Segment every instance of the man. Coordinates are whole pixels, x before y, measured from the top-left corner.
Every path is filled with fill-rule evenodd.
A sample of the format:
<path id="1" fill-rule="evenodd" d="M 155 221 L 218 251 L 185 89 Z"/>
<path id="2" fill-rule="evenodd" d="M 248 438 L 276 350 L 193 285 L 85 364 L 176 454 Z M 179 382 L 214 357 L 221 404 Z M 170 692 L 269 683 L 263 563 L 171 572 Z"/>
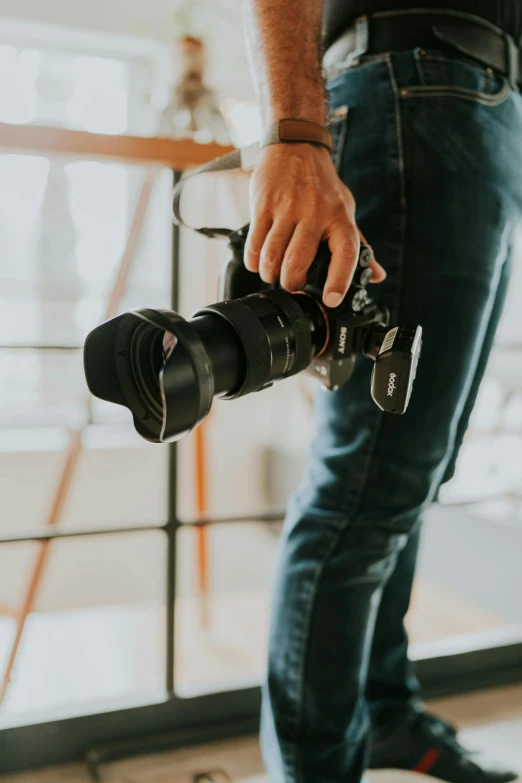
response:
<path id="1" fill-rule="evenodd" d="M 268 673 L 262 716 L 262 745 L 271 783 L 357 783 L 367 767 L 408 769 L 455 783 L 508 783 L 516 774 L 484 766 L 461 747 L 451 727 L 424 711 L 408 658 L 404 624 L 414 573 L 421 515 L 452 471 L 489 354 L 505 296 L 516 226 L 522 214 L 522 99 L 519 92 L 522 7 L 520 0 L 431 0 L 429 13 L 399 0 L 327 0 L 326 21 L 327 56 L 334 150 L 332 159 L 323 130 L 327 123 L 321 62 L 321 0 L 244 0 L 248 42 L 265 128 L 276 142 L 282 118 L 304 120 L 291 143 L 270 143 L 261 150 L 251 182 L 251 222 L 246 259 L 247 267 L 291 290 L 301 289 L 320 240 L 327 240 L 333 256 L 323 302 L 336 307 L 348 289 L 363 234 L 374 249 L 373 275 L 375 295 L 391 309 L 391 323 L 423 325 L 424 347 L 409 409 L 403 417 L 383 414 L 370 399 L 371 362 L 361 356 L 352 380 L 335 392 L 317 395 L 317 434 L 307 475 L 288 511 L 274 597 Z M 355 27 L 349 28 L 360 14 L 370 15 Z"/>

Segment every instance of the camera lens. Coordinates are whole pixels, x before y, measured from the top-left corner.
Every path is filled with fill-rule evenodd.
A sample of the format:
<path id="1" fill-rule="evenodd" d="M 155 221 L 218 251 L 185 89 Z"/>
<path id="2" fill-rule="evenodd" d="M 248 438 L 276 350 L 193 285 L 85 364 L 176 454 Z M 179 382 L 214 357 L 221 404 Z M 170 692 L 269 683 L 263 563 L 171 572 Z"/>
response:
<path id="1" fill-rule="evenodd" d="M 160 383 L 160 376 L 164 366 L 164 342 L 169 342 L 173 335 L 165 331 L 164 332 L 143 321 L 132 331 L 128 353 L 129 370 L 132 377 L 136 392 L 140 399 L 144 408 L 150 411 L 150 416 L 161 423 L 163 414 L 163 407 Z"/>
<path id="2" fill-rule="evenodd" d="M 221 302 L 202 309 L 196 315 L 218 318 L 228 323 L 233 329 L 242 347 L 245 369 L 242 381 L 238 387 L 231 387 L 221 395 L 230 400 L 265 388 L 275 381 L 288 377 L 306 368 L 316 352 L 315 339 L 324 331 L 314 322 L 324 320 L 324 313 L 309 296 L 291 294 L 281 289 L 268 290 L 239 299 Z M 301 299 L 307 299 L 305 306 Z"/>
<path id="3" fill-rule="evenodd" d="M 146 439 L 157 442 L 181 438 L 208 415 L 214 395 L 232 399 L 267 387 L 275 381 L 297 373 L 304 369 L 323 346 L 328 331 L 323 310 L 313 298 L 302 294 L 294 295 L 280 289 L 274 289 L 235 300 L 221 302 L 202 309 L 188 321 L 172 311 L 141 310 L 127 313 L 97 327 L 87 338 L 84 353 L 85 372 L 89 388 L 95 396 L 127 406 L 133 414 L 136 429 Z"/>

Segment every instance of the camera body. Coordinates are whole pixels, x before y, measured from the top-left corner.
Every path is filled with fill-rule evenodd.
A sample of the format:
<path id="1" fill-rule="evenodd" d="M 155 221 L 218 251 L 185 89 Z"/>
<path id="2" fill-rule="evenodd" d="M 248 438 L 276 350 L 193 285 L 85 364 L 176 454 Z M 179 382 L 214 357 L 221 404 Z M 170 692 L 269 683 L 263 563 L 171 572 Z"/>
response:
<path id="1" fill-rule="evenodd" d="M 389 330 L 389 311 L 383 304 L 374 302 L 366 290 L 373 274 L 369 266 L 373 254 L 368 246 L 361 244 L 357 266 L 348 292 L 338 308 L 327 308 L 322 301 L 331 255 L 327 243 L 321 243 L 307 276 L 307 282 L 303 290 L 294 296 L 308 296 L 322 309 L 326 326 L 323 344 L 304 371 L 320 382 L 327 391 L 335 391 L 351 378 L 358 353 L 374 359 L 371 388 L 372 397 L 380 409 L 403 414 L 408 404 L 422 343 L 422 327 L 399 327 Z M 249 225 L 229 235 L 229 246 L 232 255 L 220 275 L 219 296 L 222 300 L 239 299 L 243 297 L 279 288 L 279 286 L 264 283 L 259 275 L 247 270 L 244 263 L 244 251 Z"/>
<path id="2" fill-rule="evenodd" d="M 97 397 L 130 408 L 137 432 L 151 442 L 164 442 L 182 438 L 209 414 L 214 397 L 231 400 L 269 387 L 275 382 L 305 371 L 321 381 L 326 390 L 336 391 L 353 373 L 357 356 L 362 354 L 374 360 L 371 383 L 372 398 L 383 411 L 402 414 L 408 405 L 421 346 L 421 327 L 397 326 L 389 330 L 389 315 L 385 306 L 370 299 L 366 287 L 371 277 L 371 250 L 362 244 L 356 269 L 347 295 L 337 309 L 325 307 L 322 298 L 331 256 L 327 245 L 322 243 L 308 273 L 306 285 L 302 291 L 290 293 L 277 285 L 268 285 L 244 266 L 244 250 L 248 231 L 248 226 L 228 233 L 231 256 L 220 277 L 221 300 L 199 310 L 188 321 L 174 311 L 143 309 L 123 313 L 95 328 L 87 337 L 84 350 L 84 369 L 89 390 Z"/>

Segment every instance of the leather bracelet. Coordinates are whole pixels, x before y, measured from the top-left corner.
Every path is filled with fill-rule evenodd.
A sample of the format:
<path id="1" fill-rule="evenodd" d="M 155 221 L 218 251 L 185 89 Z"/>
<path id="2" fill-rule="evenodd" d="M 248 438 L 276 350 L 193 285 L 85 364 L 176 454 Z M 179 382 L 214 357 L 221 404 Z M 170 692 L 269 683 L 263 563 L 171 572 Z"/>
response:
<path id="1" fill-rule="evenodd" d="M 333 147 L 333 141 L 331 135 L 326 127 L 312 121 L 297 119 L 282 119 L 271 124 L 264 135 L 260 143 L 260 148 L 273 144 L 284 143 L 309 143 L 324 147 L 332 153 Z"/>

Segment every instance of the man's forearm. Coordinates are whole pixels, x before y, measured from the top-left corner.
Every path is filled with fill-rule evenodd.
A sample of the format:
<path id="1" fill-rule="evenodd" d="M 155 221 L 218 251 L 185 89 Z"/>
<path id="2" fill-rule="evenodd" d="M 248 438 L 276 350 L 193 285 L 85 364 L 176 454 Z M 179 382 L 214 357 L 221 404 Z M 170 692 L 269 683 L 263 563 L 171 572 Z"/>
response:
<path id="1" fill-rule="evenodd" d="M 321 35 L 323 0 L 243 0 L 246 35 L 252 70 L 264 123 L 268 124 L 283 118 L 293 118 L 306 119 L 325 124 L 326 118 L 325 92 L 321 69 Z"/>
<path id="2" fill-rule="evenodd" d="M 327 242 L 331 255 L 327 279 L 323 291 L 323 301 L 327 307 L 337 307 L 347 292 L 357 264 L 360 241 L 355 218 L 355 202 L 352 194 L 339 177 L 329 151 L 323 147 L 308 143 L 264 145 L 259 154 L 250 182 L 250 225 L 245 251 L 245 263 L 250 272 L 258 272 L 265 283 L 278 283 L 287 290 L 298 291 L 306 285 L 307 275 L 321 241 Z M 321 70 L 321 36 L 323 0 L 242 0 L 245 12 L 245 29 L 252 68 L 265 126 L 283 118 L 304 119 L 323 124 L 326 119 L 325 91 Z M 371 264 L 375 282 L 384 279 L 385 272 L 373 258 Z"/>

